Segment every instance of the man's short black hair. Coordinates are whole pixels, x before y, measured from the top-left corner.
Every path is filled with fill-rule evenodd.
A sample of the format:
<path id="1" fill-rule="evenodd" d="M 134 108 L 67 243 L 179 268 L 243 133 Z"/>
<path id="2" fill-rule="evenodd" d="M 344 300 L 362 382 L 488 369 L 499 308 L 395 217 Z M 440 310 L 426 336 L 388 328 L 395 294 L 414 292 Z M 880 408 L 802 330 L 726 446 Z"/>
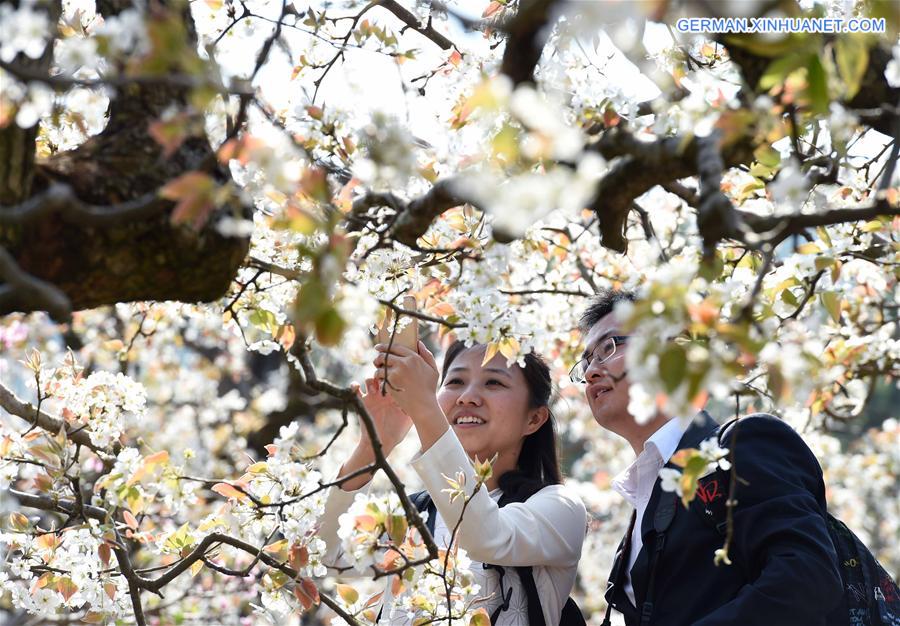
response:
<path id="1" fill-rule="evenodd" d="M 634 292 L 626 290 L 619 290 L 608 288 L 603 288 L 592 299 L 589 305 L 582 315 L 579 321 L 579 329 L 583 332 L 587 332 L 601 319 L 613 311 L 617 303 L 626 301 L 631 302 L 635 302 L 637 298 Z"/>

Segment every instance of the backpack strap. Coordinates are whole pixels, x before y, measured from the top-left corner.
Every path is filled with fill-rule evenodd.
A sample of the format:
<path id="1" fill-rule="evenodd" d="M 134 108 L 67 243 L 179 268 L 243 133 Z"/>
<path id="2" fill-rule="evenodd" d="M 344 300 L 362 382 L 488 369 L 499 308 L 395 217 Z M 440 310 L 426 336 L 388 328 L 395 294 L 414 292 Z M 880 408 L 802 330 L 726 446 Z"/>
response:
<path id="1" fill-rule="evenodd" d="M 560 626 L 587 626 L 582 612 L 573 598 L 569 597 L 563 607 L 560 622 Z"/>
<path id="2" fill-rule="evenodd" d="M 665 547 L 666 533 L 675 515 L 677 509 L 676 502 L 677 494 L 674 492 L 662 491 L 657 506 L 654 517 L 654 528 L 656 535 L 653 552 L 650 556 L 650 562 L 647 588 L 644 602 L 641 607 L 640 622 L 641 626 L 649 625 L 653 609 L 653 598 L 655 587 L 656 576 L 658 569 L 659 560 Z"/>
<path id="3" fill-rule="evenodd" d="M 518 575 L 526 597 L 528 620 L 529 626 L 546 626 L 543 614 L 542 605 L 534 579 L 532 566 L 519 566 L 514 568 Z M 499 613 L 508 608 L 512 592 L 511 586 L 503 598 L 504 601 L 491 617 L 491 623 L 495 624 L 495 617 L 499 617 Z M 511 494 L 504 491 L 498 502 L 498 508 L 514 502 L 522 501 Z M 503 567 L 491 564 L 490 568 L 496 568 L 500 575 L 500 590 L 503 595 Z"/>
<path id="4" fill-rule="evenodd" d="M 436 507 L 430 495 L 426 490 L 413 493 L 408 497 L 419 512 L 428 512 L 428 516 L 426 520 L 426 526 L 429 532 L 434 536 L 436 516 Z"/>
<path id="5" fill-rule="evenodd" d="M 530 626 L 546 626 L 539 594 L 537 590 L 533 575 L 533 568 L 530 566 L 515 567 L 524 589 L 527 600 L 528 622 Z"/>
<path id="6" fill-rule="evenodd" d="M 508 609 L 513 590 L 511 584 L 504 593 L 503 584 L 506 569 L 502 566 L 483 563 L 482 565 L 483 569 L 495 569 L 498 573 L 498 586 L 500 591 L 502 602 L 489 616 L 491 625 L 495 625 L 499 617 L 502 612 Z"/>

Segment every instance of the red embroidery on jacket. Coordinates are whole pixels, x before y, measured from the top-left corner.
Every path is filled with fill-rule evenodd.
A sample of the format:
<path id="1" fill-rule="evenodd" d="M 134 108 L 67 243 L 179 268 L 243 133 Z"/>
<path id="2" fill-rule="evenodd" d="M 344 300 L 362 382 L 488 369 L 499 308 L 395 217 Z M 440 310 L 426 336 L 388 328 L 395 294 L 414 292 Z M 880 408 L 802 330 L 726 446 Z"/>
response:
<path id="1" fill-rule="evenodd" d="M 724 496 L 724 493 L 720 492 L 718 480 L 712 480 L 705 483 L 698 484 L 697 495 L 703 503 L 708 505 L 711 502 Z"/>

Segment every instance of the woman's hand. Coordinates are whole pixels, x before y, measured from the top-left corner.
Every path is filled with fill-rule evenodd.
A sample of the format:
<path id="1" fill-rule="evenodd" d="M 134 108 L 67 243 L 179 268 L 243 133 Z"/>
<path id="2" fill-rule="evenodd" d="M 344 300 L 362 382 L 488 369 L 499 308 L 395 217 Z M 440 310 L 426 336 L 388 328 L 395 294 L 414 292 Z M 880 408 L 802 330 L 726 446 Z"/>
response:
<path id="1" fill-rule="evenodd" d="M 388 351 L 388 344 L 379 344 L 374 347 L 379 353 L 374 361 L 376 369 L 374 377 L 379 387 L 384 384 L 388 393 L 400 408 L 418 424 L 418 417 L 440 411 L 436 399 L 436 390 L 439 378 L 438 368 L 434 357 L 420 340 L 417 352 L 403 346 L 393 345 Z"/>
<path id="2" fill-rule="evenodd" d="M 371 418 L 384 453 L 386 457 L 405 437 L 412 425 L 410 417 L 399 407 L 390 394 L 382 393 L 381 384 L 372 377 L 365 380 L 365 395 L 359 394 Z M 360 441 L 358 445 L 371 450 L 372 446 L 367 429 L 360 419 Z"/>
<path id="3" fill-rule="evenodd" d="M 358 384 L 353 385 L 370 416 L 385 456 L 389 455 L 392 451 L 404 438 L 410 429 L 412 422 L 407 414 L 403 412 L 390 395 L 382 395 L 379 382 L 371 378 L 365 381 L 366 394 L 363 395 Z M 372 465 L 376 461 L 372 442 L 364 423 L 360 417 L 360 438 L 356 447 L 339 472 L 339 479 Z M 346 491 L 354 491 L 363 487 L 371 480 L 373 472 L 366 472 L 340 482 L 340 488 Z"/>

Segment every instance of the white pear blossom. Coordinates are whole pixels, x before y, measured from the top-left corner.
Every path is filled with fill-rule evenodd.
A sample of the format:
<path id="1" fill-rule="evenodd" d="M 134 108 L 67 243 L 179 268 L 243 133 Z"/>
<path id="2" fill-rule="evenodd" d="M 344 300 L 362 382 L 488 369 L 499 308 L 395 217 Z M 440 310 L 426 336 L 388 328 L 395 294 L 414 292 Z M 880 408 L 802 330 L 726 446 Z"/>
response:
<path id="1" fill-rule="evenodd" d="M 900 44 L 895 44 L 892 49 L 892 58 L 887 64 L 884 75 L 889 85 L 893 87 L 900 87 Z"/>
<path id="2" fill-rule="evenodd" d="M 49 19 L 46 12 L 31 1 L 22 1 L 17 7 L 10 3 L 0 4 L 0 59 L 6 63 L 11 63 L 20 52 L 31 59 L 37 59 L 42 55 L 46 47 L 50 30 Z"/>

